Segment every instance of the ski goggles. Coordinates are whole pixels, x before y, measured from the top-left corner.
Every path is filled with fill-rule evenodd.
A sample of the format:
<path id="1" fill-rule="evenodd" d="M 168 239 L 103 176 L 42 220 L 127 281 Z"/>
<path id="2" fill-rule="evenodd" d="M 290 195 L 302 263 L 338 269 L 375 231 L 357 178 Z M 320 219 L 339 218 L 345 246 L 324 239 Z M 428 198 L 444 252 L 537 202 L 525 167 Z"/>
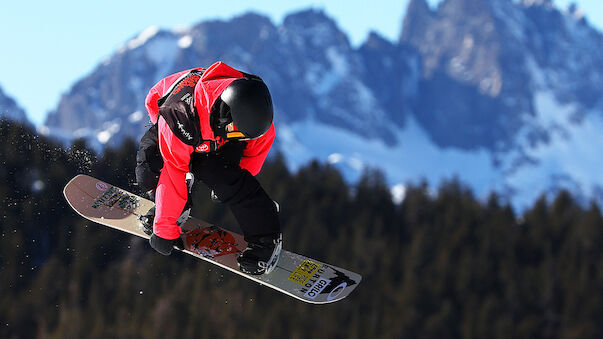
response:
<path id="1" fill-rule="evenodd" d="M 234 124 L 234 121 L 230 122 L 232 123 L 227 124 L 225 128 L 226 130 L 226 139 L 227 139 L 250 140 L 251 138 L 241 131 L 240 132 Z"/>
<path id="2" fill-rule="evenodd" d="M 244 132 L 238 130 L 235 125 L 231 115 L 229 106 L 223 102 L 220 98 L 218 98 L 212 108 L 210 116 L 210 123 L 215 134 L 225 139 L 229 139 L 231 140 L 236 139 L 241 140 L 248 139 Z"/>
<path id="3" fill-rule="evenodd" d="M 238 129 L 234 124 L 234 122 L 231 122 L 225 126 L 226 135 L 226 139 L 233 140 L 233 139 L 240 140 L 248 140 L 255 139 L 253 138 L 242 131 L 238 130 Z"/>
<path id="4" fill-rule="evenodd" d="M 210 115 L 210 124 L 216 135 L 228 140 L 241 140 L 243 141 L 256 139 L 264 135 L 253 135 L 237 127 L 234 122 L 229 106 L 218 97 L 212 108 Z"/>

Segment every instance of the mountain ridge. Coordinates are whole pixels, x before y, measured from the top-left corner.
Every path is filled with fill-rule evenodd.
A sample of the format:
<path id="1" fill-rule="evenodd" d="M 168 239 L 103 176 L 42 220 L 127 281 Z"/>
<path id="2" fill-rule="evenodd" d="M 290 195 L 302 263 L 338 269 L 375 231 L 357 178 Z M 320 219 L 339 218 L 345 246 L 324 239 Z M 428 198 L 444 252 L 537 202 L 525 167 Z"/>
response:
<path id="1" fill-rule="evenodd" d="M 275 103 L 277 131 L 277 148 L 284 153 L 293 168 L 314 157 L 342 168 L 352 180 L 366 167 L 389 168 L 385 171 L 393 184 L 416 179 L 417 174 L 437 181 L 432 172 L 447 176 L 458 175 L 484 192 L 491 190 L 508 193 L 511 198 L 527 194 L 520 184 L 519 174 L 530 168 L 539 169 L 546 163 L 555 161 L 552 152 L 544 154 L 542 150 L 582 141 L 577 131 L 599 124 L 603 103 L 596 94 L 603 72 L 601 52 L 592 47 L 603 41 L 601 34 L 571 12 L 563 13 L 547 3 L 473 0 L 445 0 L 435 9 L 430 9 L 424 0 L 411 0 L 399 39 L 394 43 L 372 32 L 359 48 L 352 47 L 346 35 L 325 12 L 312 9 L 291 14 L 278 26 L 261 14 L 247 13 L 228 20 L 205 21 L 178 31 L 148 29 L 124 44 L 116 53 L 72 87 L 47 119 L 49 131 L 66 130 L 80 137 L 86 137 L 98 146 L 116 145 L 125 137 L 139 138 L 145 128 L 144 98 L 148 89 L 163 76 L 187 68 L 206 66 L 218 60 L 263 77 L 271 89 Z M 413 158 L 445 156 L 450 151 L 466 162 L 472 157 L 490 179 L 480 181 L 462 172 L 461 165 L 441 163 L 448 171 L 434 170 L 432 162 L 426 162 L 424 167 L 406 171 Z M 603 187 L 603 182 L 582 178 L 571 184 L 581 188 L 589 198 Z M 427 154 L 404 149 L 410 142 L 403 133 L 426 136 L 416 149 L 431 152 Z M 568 163 L 546 175 L 574 178 L 577 172 Z M 539 192 L 553 189 L 558 184 L 532 177 Z M 325 138 L 326 127 L 340 131 L 341 140 Z M 383 149 L 381 160 L 372 156 L 374 149 Z M 463 11 L 471 8 L 471 20 L 464 20 Z M 597 152 L 595 137 L 588 151 Z"/>
<path id="2" fill-rule="evenodd" d="M 18 103 L 11 97 L 3 91 L 2 87 L 0 85 L 0 118 L 4 118 L 18 121 L 30 124 L 26 116 L 24 109 L 20 107 Z"/>

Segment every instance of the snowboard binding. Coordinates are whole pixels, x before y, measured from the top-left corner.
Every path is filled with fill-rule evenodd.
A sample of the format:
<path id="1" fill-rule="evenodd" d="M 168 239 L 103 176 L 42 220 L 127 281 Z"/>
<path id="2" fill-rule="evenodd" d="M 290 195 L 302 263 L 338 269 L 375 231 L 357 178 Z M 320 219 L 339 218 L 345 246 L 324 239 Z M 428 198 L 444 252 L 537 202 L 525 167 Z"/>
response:
<path id="1" fill-rule="evenodd" d="M 247 247 L 237 259 L 240 270 L 245 273 L 255 275 L 268 274 L 272 272 L 276 266 L 278 262 L 282 248 L 282 234 L 279 233 L 276 237 L 261 237 L 256 240 L 258 241 L 249 242 Z"/>

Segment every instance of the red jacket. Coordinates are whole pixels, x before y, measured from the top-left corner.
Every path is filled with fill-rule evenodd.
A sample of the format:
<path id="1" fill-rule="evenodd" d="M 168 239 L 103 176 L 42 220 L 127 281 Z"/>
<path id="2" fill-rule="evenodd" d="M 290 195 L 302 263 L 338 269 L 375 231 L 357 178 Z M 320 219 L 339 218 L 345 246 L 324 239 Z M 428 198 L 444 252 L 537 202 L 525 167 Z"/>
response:
<path id="1" fill-rule="evenodd" d="M 151 122 L 158 123 L 159 137 L 159 147 L 164 162 L 156 192 L 156 212 L 153 229 L 155 234 L 164 239 L 176 239 L 181 235 L 181 229 L 176 224 L 176 220 L 180 215 L 186 203 L 187 197 L 186 174 L 189 170 L 190 157 L 193 152 L 207 152 L 210 148 L 204 146 L 210 141 L 217 141 L 221 146 L 224 140 L 214 134 L 210 126 L 209 113 L 214 102 L 229 85 L 235 79 L 244 77 L 242 73 L 222 62 L 217 62 L 206 69 L 200 68 L 195 69 L 205 71 L 195 86 L 194 101 L 200 122 L 200 130 L 203 141 L 207 143 L 195 148 L 184 143 L 173 133 L 163 117 L 159 115 L 158 101 L 181 76 L 192 70 L 187 70 L 167 76 L 154 85 L 148 93 L 145 103 Z M 273 124 L 265 135 L 259 138 L 248 141 L 240 163 L 240 167 L 249 171 L 252 175 L 256 175 L 260 170 L 274 141 L 275 133 Z"/>

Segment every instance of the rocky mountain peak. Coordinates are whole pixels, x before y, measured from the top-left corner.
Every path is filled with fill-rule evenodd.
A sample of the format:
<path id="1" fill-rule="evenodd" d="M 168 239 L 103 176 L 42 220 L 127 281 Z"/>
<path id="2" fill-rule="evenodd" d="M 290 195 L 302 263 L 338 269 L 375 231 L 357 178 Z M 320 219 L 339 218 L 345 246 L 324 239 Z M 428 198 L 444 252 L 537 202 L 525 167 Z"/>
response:
<path id="1" fill-rule="evenodd" d="M 601 103 L 600 95 L 595 93 L 603 78 L 603 56 L 601 50 L 593 47 L 602 45 L 601 35 L 572 14 L 559 11 L 551 1 L 524 1 L 519 3 L 509 0 L 444 0 L 435 11 L 431 11 L 423 0 L 413 0 L 409 6 L 409 12 L 403 26 L 400 41 L 417 49 L 421 55 L 426 98 L 420 99 L 419 116 L 440 144 L 464 147 L 462 140 L 473 140 L 470 144 L 505 150 L 512 149 L 520 126 L 526 126 L 525 121 L 536 115 L 537 103 L 534 98 L 537 93 L 552 91 L 560 103 L 575 103 L 577 107 L 592 108 Z M 475 130 L 460 129 L 455 135 L 445 139 L 446 129 L 432 113 L 439 110 L 459 119 L 455 121 L 470 121 Z M 493 144 L 489 136 L 475 131 L 501 130 L 501 125 L 506 132 L 498 135 Z M 546 142 L 550 135 L 539 131 L 525 133 L 534 137 L 529 139 Z M 456 100 L 460 96 L 472 96 L 475 100 L 472 105 L 466 106 Z M 429 95 L 429 91 L 438 91 L 437 102 Z M 478 118 L 477 111 L 488 117 Z"/>
<path id="2" fill-rule="evenodd" d="M 275 27 L 268 17 L 254 12 L 248 12 L 235 17 L 227 21 L 217 20 L 204 21 L 194 26 L 191 33 L 196 37 L 205 39 L 212 44 L 210 45 L 205 44 L 209 49 L 213 44 L 218 43 L 221 45 L 228 43 L 242 44 L 242 46 L 247 48 L 259 38 L 266 38 L 268 34 L 274 34 Z M 246 29 L 241 29 L 242 26 Z M 222 43 L 219 39 L 223 40 Z"/>
<path id="3" fill-rule="evenodd" d="M 414 40 L 421 36 L 423 31 L 430 25 L 434 14 L 425 0 L 411 0 L 407 7 L 405 16 L 403 20 L 402 29 L 400 36 L 400 42 L 406 42 Z"/>
<path id="4" fill-rule="evenodd" d="M 554 5 L 552 0 L 522 0 L 520 3 L 524 6 L 529 7 L 533 7 L 531 6 L 544 8 L 552 11 L 554 9 Z"/>
<path id="5" fill-rule="evenodd" d="M 282 28 L 285 32 L 293 32 L 294 36 L 291 36 L 296 44 L 304 43 L 309 45 L 310 48 L 324 48 L 330 46 L 350 46 L 349 41 L 346 34 L 342 32 L 333 19 L 326 15 L 323 10 L 315 9 L 308 9 L 288 15 L 284 20 Z"/>
<path id="6" fill-rule="evenodd" d="M 511 0 L 444 0 L 438 7 L 437 14 L 441 16 L 453 17 L 456 19 L 467 19 L 477 17 L 486 17 L 490 15 L 490 8 L 498 3 L 498 4 L 511 3 Z"/>
<path id="7" fill-rule="evenodd" d="M 308 8 L 310 9 L 303 10 L 296 12 L 290 14 L 285 17 L 283 25 L 290 28 L 297 27 L 297 29 L 306 28 L 318 25 L 326 25 L 331 29 L 338 30 L 335 20 L 330 17 L 321 9 Z"/>
<path id="8" fill-rule="evenodd" d="M 17 104 L 15 100 L 3 92 L 2 87 L 0 87 L 0 119 L 3 118 L 24 122 L 28 121 L 24 110 Z"/>
<path id="9" fill-rule="evenodd" d="M 442 70 L 459 81 L 481 86 L 481 91 L 495 97 L 500 93 L 501 81 L 501 74 L 499 65 L 497 65 L 500 45 L 495 22 L 486 0 L 448 0 L 440 4 L 436 12 L 431 11 L 424 0 L 413 0 L 409 6 L 409 12 L 404 21 L 400 42 L 407 43 L 417 48 L 423 56 L 423 73 L 429 79 L 437 70 Z M 489 82 L 478 83 L 483 79 L 489 79 Z"/>

